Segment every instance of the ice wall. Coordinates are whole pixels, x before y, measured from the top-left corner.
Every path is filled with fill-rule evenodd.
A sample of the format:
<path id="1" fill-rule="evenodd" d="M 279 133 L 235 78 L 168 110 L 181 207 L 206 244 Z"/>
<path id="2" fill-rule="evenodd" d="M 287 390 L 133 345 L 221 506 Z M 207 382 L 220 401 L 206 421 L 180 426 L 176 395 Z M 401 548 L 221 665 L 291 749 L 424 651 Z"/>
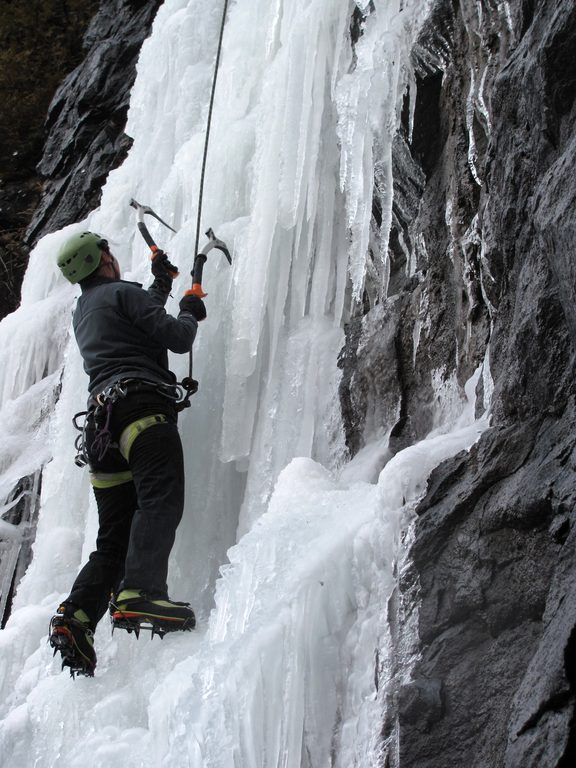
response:
<path id="1" fill-rule="evenodd" d="M 363 3 L 367 16 L 362 35 L 352 50 L 349 27 L 354 4 L 337 0 L 255 0 L 230 7 L 213 123 L 203 218 L 233 249 L 232 269 L 216 254 L 205 267 L 208 315 L 195 344 L 195 374 L 202 386 L 180 424 L 187 460 L 187 509 L 171 562 L 170 583 L 173 596 L 190 598 L 201 620 L 198 632 L 153 643 L 127 636 L 111 637 L 104 621 L 96 633 L 97 678 L 72 680 L 60 674 L 46 644 L 47 621 L 93 546 L 97 520 L 85 473 L 74 468 L 71 415 L 83 407 L 86 380 L 69 328 L 75 291 L 58 278 L 53 252 L 76 226 L 44 239 L 32 255 L 20 309 L 0 325 L 2 408 L 19 415 L 7 423 L 13 451 L 3 464 L 0 486 L 8 488 L 16 474 L 46 463 L 34 559 L 17 593 L 12 619 L 0 636 L 0 752 L 6 765 L 146 765 L 199 766 L 329 765 L 332 753 L 341 766 L 375 764 L 383 748 L 377 738 L 384 699 L 374 691 L 374 651 L 387 651 L 386 608 L 403 529 L 428 473 L 440 459 L 470 445 L 483 425 L 455 423 L 463 400 L 457 397 L 436 437 L 397 456 L 384 470 L 377 485 L 366 483 L 359 462 L 337 475 L 346 460 L 338 409 L 336 360 L 342 343 L 342 325 L 362 292 L 371 212 L 374 145 L 388 161 L 406 85 L 410 82 L 409 51 L 428 4 L 415 0 Z M 108 177 L 100 209 L 80 225 L 107 235 L 128 279 L 149 282 L 149 263 L 128 205 L 131 196 L 152 206 L 179 231 L 174 237 L 152 223 L 150 228 L 182 272 L 167 309 L 175 312 L 191 263 L 203 137 L 221 6 L 196 0 L 166 0 L 142 51 L 126 130 L 135 140 L 126 163 Z M 383 213 L 381 259 L 385 261 L 392 197 L 392 185 Z M 40 408 L 58 387 L 61 393 L 55 411 Z M 187 360 L 173 359 L 174 370 L 184 375 Z"/>

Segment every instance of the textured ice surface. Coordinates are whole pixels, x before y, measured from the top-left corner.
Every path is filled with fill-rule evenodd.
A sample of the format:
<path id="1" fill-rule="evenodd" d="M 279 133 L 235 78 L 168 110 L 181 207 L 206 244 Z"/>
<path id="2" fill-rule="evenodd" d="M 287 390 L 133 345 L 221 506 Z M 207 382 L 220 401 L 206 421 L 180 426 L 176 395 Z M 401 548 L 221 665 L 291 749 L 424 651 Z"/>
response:
<path id="1" fill-rule="evenodd" d="M 398 123 L 403 91 L 410 78 L 409 49 L 428 4 L 417 0 L 363 3 L 367 17 L 354 55 L 348 34 L 352 4 L 338 0 L 260 0 L 231 4 L 216 100 L 204 199 L 203 229 L 211 226 L 233 249 L 233 269 L 213 251 L 204 271 L 208 313 L 195 345 L 194 371 L 201 388 L 180 423 L 186 458 L 186 510 L 171 561 L 169 580 L 173 597 L 191 599 L 200 619 L 197 632 L 157 640 L 110 633 L 105 619 L 96 631 L 97 677 L 72 681 L 53 658 L 45 640 L 49 618 L 92 548 L 98 522 L 85 471 L 75 469 L 71 416 L 83 407 L 87 382 L 69 326 L 76 289 L 62 282 L 53 263 L 56 248 L 72 231 L 87 228 L 107 235 L 127 278 L 149 283 L 149 260 L 128 204 L 131 197 L 152 206 L 179 231 L 173 236 L 152 221 L 149 228 L 182 272 L 167 306 L 174 313 L 192 263 L 200 163 L 221 3 L 194 0 L 165 0 L 141 54 L 127 128 L 135 143 L 124 165 L 109 175 L 100 206 L 86 221 L 43 239 L 32 255 L 19 310 L 0 324 L 1 493 L 8 494 L 17 478 L 44 465 L 40 514 L 33 561 L 20 585 L 8 627 L 0 633 L 0 753 L 3 766 L 195 767 L 330 766 L 377 765 L 383 700 L 374 687 L 375 654 L 387 655 L 386 601 L 394 584 L 394 567 L 412 508 L 433 465 L 473 443 L 484 423 L 475 424 L 455 383 L 438 389 L 438 419 L 434 437 L 391 458 L 380 440 L 347 465 L 338 406 L 338 355 L 351 302 L 361 295 L 368 247 L 375 141 L 382 150 L 380 173 L 388 174 L 391 206 L 390 144 Z M 178 375 L 188 372 L 186 358 L 171 360 Z M 384 211 L 382 238 L 386 244 L 390 210 Z"/>

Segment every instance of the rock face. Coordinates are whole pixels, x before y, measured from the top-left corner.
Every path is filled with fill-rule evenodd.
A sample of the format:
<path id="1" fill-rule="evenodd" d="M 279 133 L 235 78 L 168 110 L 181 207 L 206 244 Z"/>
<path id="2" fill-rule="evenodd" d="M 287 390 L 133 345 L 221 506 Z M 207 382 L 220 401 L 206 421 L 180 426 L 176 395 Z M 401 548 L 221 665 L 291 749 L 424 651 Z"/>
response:
<path id="1" fill-rule="evenodd" d="M 102 186 L 108 173 L 123 160 L 130 143 L 124 132 L 130 91 L 135 78 L 135 67 L 142 42 L 147 36 L 161 1 L 127 0 L 51 0 L 42 3 L 34 2 L 0 12 L 3 46 L 0 88 L 4 95 L 4 109 L 0 124 L 2 175 L 0 181 L 1 260 L 0 265 L 0 317 L 15 309 L 19 302 L 20 285 L 30 249 L 42 235 L 82 218 L 98 205 Z M 42 129 L 48 105 L 48 117 Z"/>
<path id="2" fill-rule="evenodd" d="M 98 205 L 102 187 L 109 172 L 123 161 L 131 142 L 123 131 L 126 121 L 130 94 L 136 73 L 136 64 L 142 43 L 148 35 L 161 0 L 103 0 L 85 35 L 86 55 L 81 65 L 66 78 L 57 91 L 49 109 L 46 125 L 47 137 L 38 170 L 47 181 L 40 206 L 35 212 L 28 230 L 29 239 L 34 242 L 42 235 L 83 218 Z"/>
<path id="3" fill-rule="evenodd" d="M 2 102 L 0 117 L 0 318 L 18 307 L 21 281 L 30 248 L 23 241 L 32 212 L 40 200 L 42 184 L 36 166 L 42 154 L 44 120 L 51 99 L 64 76 L 80 63 L 83 56 L 82 40 L 88 24 L 98 7 L 98 0 L 32 0 L 26 3 L 4 3 L 0 9 L 0 91 Z"/>
<path id="4" fill-rule="evenodd" d="M 438 385 L 454 376 L 461 385 L 486 355 L 493 382 L 491 426 L 472 450 L 436 468 L 417 513 L 412 569 L 400 591 L 419 583 L 418 651 L 412 683 L 397 693 L 396 700 L 401 768 L 487 768 L 551 768 L 576 764 L 576 483 L 574 358 L 576 337 L 575 267 L 576 201 L 576 7 L 571 0 L 538 3 L 516 0 L 506 3 L 438 0 L 414 54 L 419 74 L 413 137 L 400 139 L 396 154 L 398 169 L 391 251 L 392 267 L 388 290 L 369 311 L 350 325 L 341 362 L 344 372 L 341 392 L 349 447 L 353 453 L 374 436 L 374 424 L 395 424 L 391 438 L 392 451 L 423 436 L 435 424 Z M 477 390 L 479 405 L 488 391 Z"/>

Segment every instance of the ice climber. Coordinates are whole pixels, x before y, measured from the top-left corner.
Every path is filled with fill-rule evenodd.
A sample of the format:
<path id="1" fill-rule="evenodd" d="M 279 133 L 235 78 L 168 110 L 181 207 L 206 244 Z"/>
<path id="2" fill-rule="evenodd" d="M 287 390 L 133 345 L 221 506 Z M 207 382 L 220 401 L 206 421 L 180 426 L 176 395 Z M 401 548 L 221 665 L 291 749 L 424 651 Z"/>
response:
<path id="1" fill-rule="evenodd" d="M 142 623 L 161 634 L 174 629 L 191 629 L 196 621 L 188 603 L 170 601 L 167 590 L 168 559 L 183 511 L 184 497 L 183 451 L 177 427 L 177 388 L 175 375 L 169 370 L 167 352 L 186 353 L 190 351 L 200 321 L 207 317 L 202 299 L 192 295 L 182 298 L 177 319 L 164 311 L 175 269 L 161 250 L 152 263 L 154 281 L 147 291 L 136 283 L 121 280 L 119 266 L 105 238 L 88 231 L 70 237 L 60 250 L 57 263 L 65 278 L 73 284 L 79 283 L 82 291 L 73 315 L 74 332 L 89 380 L 89 396 L 83 443 L 98 510 L 99 524 L 96 547 L 78 575 L 69 594 L 51 620 L 50 643 L 73 673 L 92 676 L 96 665 L 93 636 L 96 625 L 109 608 L 113 625 L 138 632 Z"/>

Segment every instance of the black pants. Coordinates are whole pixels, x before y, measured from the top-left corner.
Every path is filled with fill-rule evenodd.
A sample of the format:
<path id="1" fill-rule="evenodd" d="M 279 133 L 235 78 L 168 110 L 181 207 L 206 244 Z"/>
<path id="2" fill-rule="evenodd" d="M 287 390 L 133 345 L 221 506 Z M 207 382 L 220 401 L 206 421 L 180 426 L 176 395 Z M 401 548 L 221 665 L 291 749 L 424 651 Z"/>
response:
<path id="1" fill-rule="evenodd" d="M 96 548 L 76 579 L 66 602 L 82 608 L 88 615 L 94 627 L 106 611 L 111 594 L 122 588 L 143 590 L 152 595 L 167 595 L 168 558 L 175 539 L 175 533 L 182 516 L 184 501 L 184 470 L 182 446 L 177 428 L 174 404 L 165 397 L 145 388 L 132 390 L 112 407 L 110 426 L 112 441 L 117 443 L 124 429 L 143 417 L 160 414 L 166 418 L 144 429 L 133 441 L 127 462 L 117 447 L 109 447 L 103 456 L 94 451 L 94 436 L 101 425 L 89 420 L 87 432 L 87 451 L 93 477 L 106 476 L 119 478 L 120 482 L 109 487 L 94 487 L 98 510 L 99 524 Z"/>

